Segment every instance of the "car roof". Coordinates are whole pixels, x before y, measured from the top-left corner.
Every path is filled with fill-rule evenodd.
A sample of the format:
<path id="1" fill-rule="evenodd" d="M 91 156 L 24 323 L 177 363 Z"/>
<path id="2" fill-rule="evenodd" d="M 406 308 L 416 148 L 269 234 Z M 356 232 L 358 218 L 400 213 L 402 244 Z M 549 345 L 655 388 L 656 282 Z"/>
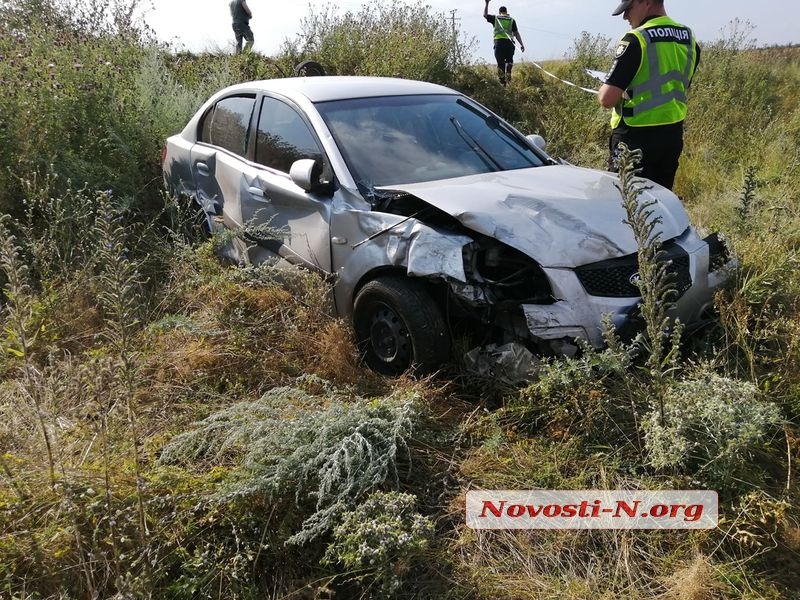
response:
<path id="1" fill-rule="evenodd" d="M 251 81 L 226 88 L 225 92 L 240 91 L 260 91 L 277 93 L 292 98 L 302 96 L 313 102 L 321 102 L 353 98 L 405 95 L 432 94 L 458 94 L 453 89 L 427 82 L 385 77 L 341 76 L 313 76 Z"/>

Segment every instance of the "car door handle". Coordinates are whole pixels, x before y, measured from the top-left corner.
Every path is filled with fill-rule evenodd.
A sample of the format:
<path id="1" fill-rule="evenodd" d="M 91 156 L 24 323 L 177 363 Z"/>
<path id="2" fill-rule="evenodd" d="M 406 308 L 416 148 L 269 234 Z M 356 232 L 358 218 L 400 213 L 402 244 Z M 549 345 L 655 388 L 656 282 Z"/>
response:
<path id="1" fill-rule="evenodd" d="M 197 162 L 196 165 L 197 170 L 202 174 L 206 175 L 210 172 L 209 168 L 207 164 L 203 162 Z"/>
<path id="2" fill-rule="evenodd" d="M 249 186 L 248 191 L 253 197 L 257 198 L 262 201 L 269 202 L 270 200 L 265 194 L 264 190 L 258 187 L 254 186 Z"/>

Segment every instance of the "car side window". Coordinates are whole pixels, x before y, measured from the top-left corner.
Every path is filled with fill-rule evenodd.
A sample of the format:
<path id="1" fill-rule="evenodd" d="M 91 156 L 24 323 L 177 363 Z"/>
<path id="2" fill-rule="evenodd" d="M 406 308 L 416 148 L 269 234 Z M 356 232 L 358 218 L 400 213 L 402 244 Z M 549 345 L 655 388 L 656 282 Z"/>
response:
<path id="1" fill-rule="evenodd" d="M 321 160 L 322 153 L 314 136 L 306 123 L 297 111 L 287 104 L 274 98 L 264 97 L 262 103 L 258 124 L 255 154 L 255 161 L 267 167 L 288 173 L 293 162 L 300 159 L 308 158 Z"/>
<path id="2" fill-rule="evenodd" d="M 216 103 L 212 109 L 205 115 L 202 123 L 200 141 L 221 147 L 240 156 L 246 156 L 247 152 L 249 127 L 255 102 L 255 97 L 249 96 L 234 96 L 224 98 Z"/>

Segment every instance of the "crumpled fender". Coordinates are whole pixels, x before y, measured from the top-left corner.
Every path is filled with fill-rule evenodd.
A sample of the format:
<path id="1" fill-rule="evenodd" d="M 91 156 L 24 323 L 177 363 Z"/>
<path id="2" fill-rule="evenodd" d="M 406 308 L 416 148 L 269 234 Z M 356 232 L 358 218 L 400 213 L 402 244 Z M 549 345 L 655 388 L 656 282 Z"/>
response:
<path id="1" fill-rule="evenodd" d="M 334 264 L 338 265 L 335 292 L 337 311 L 340 316 L 350 316 L 355 292 L 369 274 L 373 271 L 391 266 L 404 270 L 407 275 L 413 277 L 436 277 L 444 280 L 466 282 L 463 260 L 463 247 L 474 241 L 468 236 L 441 230 L 425 224 L 417 220 L 392 214 L 357 210 L 344 210 L 334 215 L 332 229 L 332 251 Z"/>

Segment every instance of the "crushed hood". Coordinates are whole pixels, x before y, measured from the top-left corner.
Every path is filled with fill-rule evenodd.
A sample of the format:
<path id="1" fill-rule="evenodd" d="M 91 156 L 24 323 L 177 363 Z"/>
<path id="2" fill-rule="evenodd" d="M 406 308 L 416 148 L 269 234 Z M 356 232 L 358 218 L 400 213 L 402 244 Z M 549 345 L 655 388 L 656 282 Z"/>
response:
<path id="1" fill-rule="evenodd" d="M 614 174 L 565 165 L 558 165 L 476 175 L 447 180 L 391 186 L 391 189 L 411 194 L 451 215 L 469 229 L 497 239 L 527 254 L 545 267 L 573 267 L 637 252 L 637 246 L 630 227 L 622 221 L 626 218 L 620 191 L 613 185 L 619 181 Z M 662 221 L 660 228 L 662 242 L 678 236 L 689 226 L 688 216 L 679 199 L 669 190 L 653 184 L 653 188 L 642 192 L 640 201 L 657 200 L 651 209 Z"/>

